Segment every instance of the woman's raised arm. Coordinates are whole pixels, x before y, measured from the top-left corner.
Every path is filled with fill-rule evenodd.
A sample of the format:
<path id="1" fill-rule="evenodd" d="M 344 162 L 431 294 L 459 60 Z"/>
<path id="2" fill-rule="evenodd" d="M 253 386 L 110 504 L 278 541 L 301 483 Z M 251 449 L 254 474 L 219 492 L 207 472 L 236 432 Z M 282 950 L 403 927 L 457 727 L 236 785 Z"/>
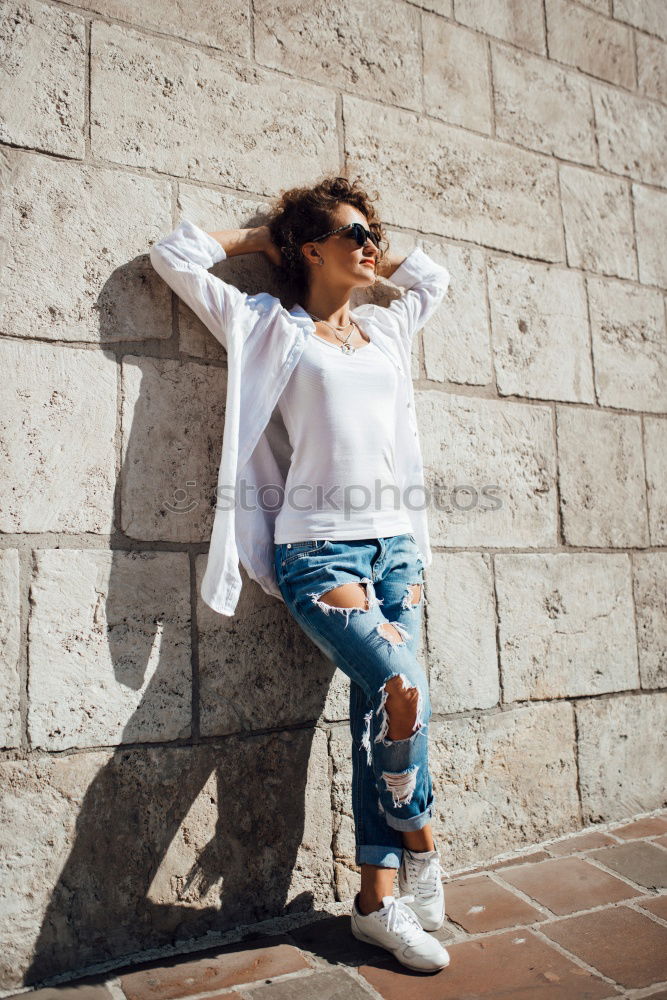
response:
<path id="1" fill-rule="evenodd" d="M 421 329 L 441 304 L 446 294 L 450 281 L 450 273 L 445 266 L 437 263 L 420 246 L 415 246 L 405 259 L 396 267 L 392 267 L 388 274 L 384 269 L 379 272 L 384 276 L 389 277 L 392 282 L 405 290 L 399 298 L 393 300 L 386 309 L 388 315 L 394 319 L 397 332 L 410 343 L 417 331 Z"/>
<path id="2" fill-rule="evenodd" d="M 225 230 L 209 233 L 183 217 L 172 233 L 155 243 L 150 250 L 150 261 L 155 270 L 172 289 L 190 308 L 222 344 L 227 350 L 227 332 L 232 316 L 241 322 L 245 336 L 264 315 L 268 304 L 280 308 L 280 301 L 266 293 L 250 296 L 211 273 L 209 269 L 217 262 L 234 255 L 262 251 L 273 261 L 279 252 L 271 242 L 267 227 Z"/>

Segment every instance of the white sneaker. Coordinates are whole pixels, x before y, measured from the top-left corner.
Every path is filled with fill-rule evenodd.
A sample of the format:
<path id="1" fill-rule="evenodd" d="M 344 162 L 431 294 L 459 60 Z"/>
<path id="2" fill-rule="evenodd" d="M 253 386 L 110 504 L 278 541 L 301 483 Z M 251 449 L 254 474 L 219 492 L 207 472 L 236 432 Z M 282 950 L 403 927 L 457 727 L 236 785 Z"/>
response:
<path id="1" fill-rule="evenodd" d="M 449 954 L 437 939 L 431 937 L 424 931 L 415 915 L 407 904 L 413 897 L 409 895 L 398 898 L 389 895 L 382 898 L 383 907 L 364 916 L 357 907 L 358 893 L 354 899 L 351 917 L 351 929 L 354 936 L 360 940 L 377 945 L 390 951 L 400 963 L 415 971 L 436 971 L 446 967 L 450 960 Z"/>
<path id="2" fill-rule="evenodd" d="M 444 888 L 442 882 L 443 873 L 438 851 L 415 853 L 404 847 L 401 865 L 398 872 L 399 895 L 410 894 L 413 901 L 409 905 L 416 915 L 423 929 L 429 931 L 436 930 L 443 926 L 445 918 L 445 909 Z"/>

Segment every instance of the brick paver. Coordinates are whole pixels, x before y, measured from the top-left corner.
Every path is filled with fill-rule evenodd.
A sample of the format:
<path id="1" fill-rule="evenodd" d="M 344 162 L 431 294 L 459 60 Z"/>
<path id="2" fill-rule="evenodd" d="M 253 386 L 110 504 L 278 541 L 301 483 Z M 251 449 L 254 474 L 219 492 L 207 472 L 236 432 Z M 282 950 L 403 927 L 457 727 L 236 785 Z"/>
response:
<path id="1" fill-rule="evenodd" d="M 406 970 L 387 950 L 360 942 L 351 934 L 349 910 L 276 935 L 251 930 L 241 942 L 189 955 L 135 964 L 108 973 L 21 995 L 22 1000 L 180 1000 L 200 995 L 216 1000 L 362 1000 L 373 995 L 388 1000 L 610 1000 L 615 997 L 637 1000 L 667 1000 L 667 831 L 667 810 L 657 816 L 628 821 L 604 831 L 590 830 L 448 877 L 444 879 L 447 920 L 434 936 L 448 948 L 451 965 L 433 975 Z"/>
<path id="2" fill-rule="evenodd" d="M 554 859 L 504 870 L 501 874 L 503 878 L 556 914 L 564 914 L 629 898 L 641 894 L 637 890 L 579 857 Z"/>
<path id="3" fill-rule="evenodd" d="M 317 973 L 260 986 L 244 991 L 245 995 L 255 1000 L 369 1000 L 368 991 L 349 974 L 337 970 L 331 972 Z M 220 1000 L 217 994 L 214 1000 Z M 238 993 L 233 996 L 238 1000 Z"/>
<path id="4" fill-rule="evenodd" d="M 661 895 L 645 899 L 641 899 L 639 903 L 643 909 L 646 909 L 667 922 L 667 894 L 661 894 Z"/>
<path id="5" fill-rule="evenodd" d="M 605 834 L 597 832 L 590 832 L 574 837 L 568 837 L 547 846 L 548 852 L 553 855 L 562 856 L 614 844 L 615 840 Z"/>
<path id="6" fill-rule="evenodd" d="M 85 980 L 82 980 L 72 985 L 39 989 L 21 995 L 28 997 L 32 1000 L 113 1000 L 112 994 L 104 984 Z"/>
<path id="7" fill-rule="evenodd" d="M 236 945 L 194 960 L 154 964 L 120 975 L 120 986 L 128 1000 L 175 1000 L 179 998 L 303 970 L 311 967 L 299 950 L 290 943 L 275 943 L 275 939 L 265 938 L 258 942 Z"/>
<path id="8" fill-rule="evenodd" d="M 601 863 L 622 875 L 647 888 L 656 889 L 667 888 L 667 852 L 650 842 L 636 841 L 622 844 L 592 852 L 589 856 L 598 859 Z"/>
<path id="9" fill-rule="evenodd" d="M 486 875 L 480 875 L 448 882 L 445 888 L 445 900 L 447 916 L 469 932 L 476 933 L 529 923 L 543 918 L 542 912 L 511 891 L 499 885 Z"/>
<path id="10" fill-rule="evenodd" d="M 615 836 L 625 839 L 633 839 L 663 834 L 667 833 L 667 820 L 657 816 L 644 818 L 616 827 L 609 828 L 609 832 Z"/>
<path id="11" fill-rule="evenodd" d="M 550 855 L 544 850 L 540 850 L 533 852 L 527 852 L 519 856 L 498 862 L 491 863 L 457 871 L 455 877 L 465 876 L 484 872 L 523 863 L 547 859 Z"/>
<path id="12" fill-rule="evenodd" d="M 426 978 L 423 974 L 412 974 L 396 962 L 380 966 L 362 966 L 359 971 L 385 1000 L 484 1000 L 515 1000 L 519 997 L 529 1000 L 602 1000 L 615 994 L 608 983 L 579 966 L 530 931 L 511 930 L 448 946 L 451 960 L 447 968 Z"/>
<path id="13" fill-rule="evenodd" d="M 618 906 L 555 921 L 540 928 L 543 933 L 596 969 L 623 986 L 638 988 L 667 980 L 667 928 L 628 906 Z"/>

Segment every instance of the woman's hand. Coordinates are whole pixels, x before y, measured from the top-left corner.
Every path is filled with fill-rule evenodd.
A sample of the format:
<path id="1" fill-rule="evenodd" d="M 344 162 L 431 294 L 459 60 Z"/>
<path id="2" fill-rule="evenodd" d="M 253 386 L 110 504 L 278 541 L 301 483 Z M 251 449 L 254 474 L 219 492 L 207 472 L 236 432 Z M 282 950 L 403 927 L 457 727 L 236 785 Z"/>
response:
<path id="1" fill-rule="evenodd" d="M 264 252 L 272 263 L 281 265 L 281 254 L 277 246 L 273 243 L 268 226 L 264 226 L 215 231 L 207 233 L 220 243 L 228 257 L 244 254 L 259 252 Z"/>
<path id="2" fill-rule="evenodd" d="M 262 226 L 258 228 L 261 239 L 260 249 L 265 253 L 269 260 L 277 266 L 281 264 L 282 260 L 280 250 L 273 241 L 271 237 L 270 231 L 268 226 Z"/>

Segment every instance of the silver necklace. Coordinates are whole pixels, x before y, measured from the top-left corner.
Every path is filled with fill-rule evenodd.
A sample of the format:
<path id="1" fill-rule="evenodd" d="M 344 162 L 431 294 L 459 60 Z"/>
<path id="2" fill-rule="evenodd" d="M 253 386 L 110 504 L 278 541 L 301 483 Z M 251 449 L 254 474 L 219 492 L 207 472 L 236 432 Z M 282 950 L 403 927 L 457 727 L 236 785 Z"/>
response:
<path id="1" fill-rule="evenodd" d="M 308 315 L 315 320 L 321 322 L 330 327 L 341 344 L 340 351 L 345 354 L 353 354 L 358 349 L 349 344 L 349 339 L 354 331 L 355 324 L 353 320 L 348 324 L 341 327 L 337 327 L 309 312 Z M 351 327 L 350 331 L 343 341 L 339 336 L 337 331 L 346 329 L 348 325 Z"/>

